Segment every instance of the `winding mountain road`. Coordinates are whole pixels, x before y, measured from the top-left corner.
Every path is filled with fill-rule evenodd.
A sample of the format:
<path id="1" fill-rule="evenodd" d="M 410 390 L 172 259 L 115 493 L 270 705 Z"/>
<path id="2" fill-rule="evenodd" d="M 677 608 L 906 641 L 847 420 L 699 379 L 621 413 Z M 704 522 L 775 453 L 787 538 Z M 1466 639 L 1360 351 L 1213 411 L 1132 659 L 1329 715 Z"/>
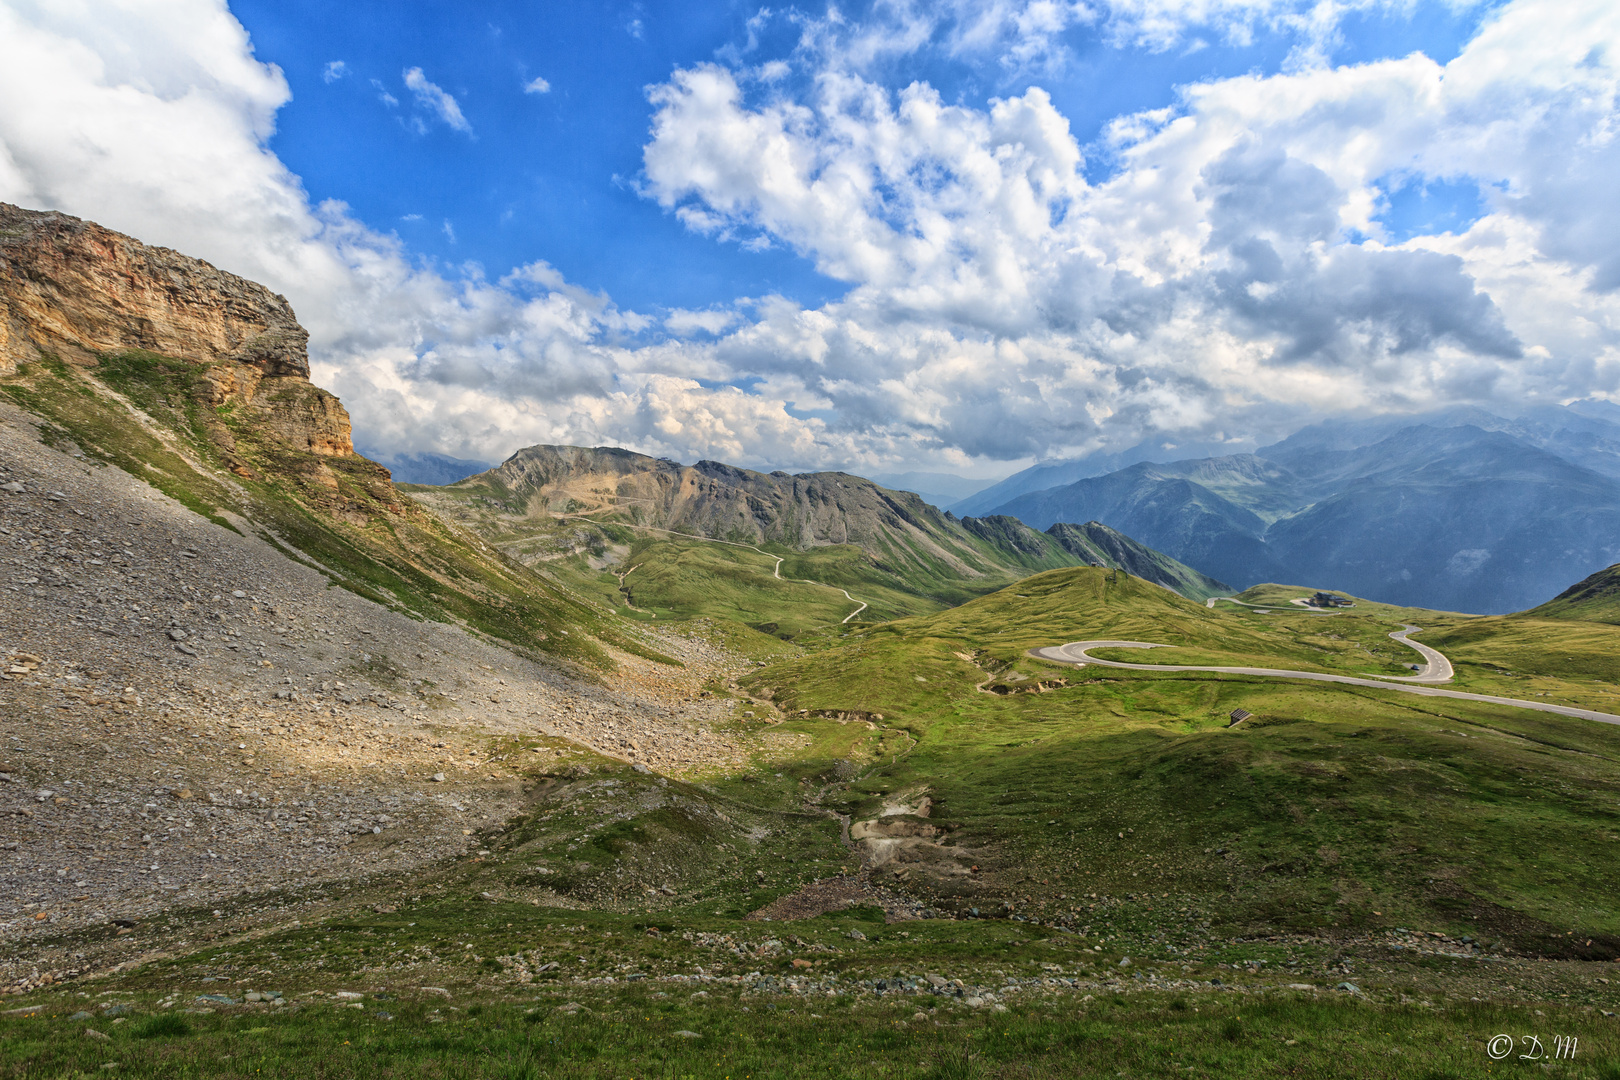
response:
<path id="1" fill-rule="evenodd" d="M 1214 609 L 1218 601 L 1224 601 L 1255 610 L 1260 613 L 1269 613 L 1280 609 L 1293 612 L 1292 606 L 1277 604 L 1254 604 L 1238 600 L 1234 597 L 1210 597 L 1204 602 L 1207 608 Z M 1316 616 L 1328 616 L 1337 615 L 1346 609 L 1330 610 L 1316 610 L 1303 603 L 1301 599 L 1295 599 L 1289 603 L 1305 609 L 1306 613 Z"/>
<path id="2" fill-rule="evenodd" d="M 1424 668 L 1412 676 L 1355 677 L 1313 672 L 1265 668 L 1138 664 L 1097 658 L 1089 655 L 1089 650 L 1105 648 L 1166 648 L 1163 644 L 1129 641 L 1107 640 L 1082 641 L 1028 650 L 1028 655 L 1053 662 L 1077 666 L 1091 665 L 1151 672 L 1204 672 L 1337 683 L 1436 697 L 1452 698 L 1533 710 L 1604 723 L 1620 725 L 1620 716 L 1550 703 L 1469 693 L 1419 684 L 1449 681 L 1453 676 L 1452 666 L 1447 658 L 1432 648 L 1410 640 L 1409 635 L 1419 628 L 1408 625 L 1388 636 L 1421 652 L 1427 662 Z"/>
<path id="3" fill-rule="evenodd" d="M 620 524 L 625 527 L 663 534 L 679 539 L 725 545 L 753 551 L 775 560 L 773 568 L 773 579 L 838 590 L 850 602 L 859 605 L 841 620 L 841 624 L 846 624 L 866 609 L 869 605 L 852 597 L 848 592 L 840 587 L 807 579 L 787 579 L 779 575 L 783 557 L 775 556 L 753 545 L 684 533 L 649 526 Z M 571 514 L 560 513 L 555 515 L 560 519 L 579 519 L 595 522 L 588 514 L 575 513 Z"/>
<path id="4" fill-rule="evenodd" d="M 774 559 L 773 575 L 776 579 L 836 589 L 842 593 L 848 601 L 860 605 L 842 620 L 840 624 L 846 624 L 868 607 L 867 603 L 856 600 L 844 589 L 824 583 L 812 581 L 808 579 L 786 579 L 782 578 L 779 571 L 784 557 L 774 556 L 756 547 L 750 548 Z M 715 542 L 728 543 L 723 541 Z"/>

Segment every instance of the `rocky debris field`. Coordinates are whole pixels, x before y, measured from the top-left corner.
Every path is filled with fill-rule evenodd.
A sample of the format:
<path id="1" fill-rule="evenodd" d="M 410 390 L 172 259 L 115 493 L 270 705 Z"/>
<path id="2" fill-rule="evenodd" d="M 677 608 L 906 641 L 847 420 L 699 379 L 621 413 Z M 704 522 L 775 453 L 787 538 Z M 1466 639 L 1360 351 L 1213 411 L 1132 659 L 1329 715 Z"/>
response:
<path id="1" fill-rule="evenodd" d="M 42 444 L 27 414 L 0 403 L 0 778 L 0 938 L 14 945 L 79 925 L 137 919 L 170 906 L 204 906 L 247 891 L 405 870 L 465 849 L 473 833 L 515 811 L 523 774 L 584 748 L 674 776 L 736 769 L 748 760 L 754 741 L 729 733 L 730 704 L 701 694 L 705 681 L 731 678 L 746 662 L 690 634 L 654 633 L 649 643 L 683 668 L 619 655 L 621 669 L 599 682 L 526 659 L 457 627 L 417 621 L 337 588 L 319 571 L 287 559 L 240 521 L 240 534 L 211 523 L 124 472 Z M 28 960 L 0 961 L 0 985 L 17 982 Z"/>

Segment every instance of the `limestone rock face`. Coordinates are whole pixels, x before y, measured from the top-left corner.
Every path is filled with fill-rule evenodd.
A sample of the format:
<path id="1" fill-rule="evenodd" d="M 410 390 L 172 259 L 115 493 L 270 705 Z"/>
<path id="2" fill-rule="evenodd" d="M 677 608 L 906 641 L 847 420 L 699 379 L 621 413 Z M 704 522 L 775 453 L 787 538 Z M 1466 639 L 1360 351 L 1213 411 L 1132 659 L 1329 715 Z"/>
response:
<path id="1" fill-rule="evenodd" d="M 308 382 L 307 332 L 299 325 L 286 299 L 251 281 L 166 248 L 150 246 L 92 223 L 62 213 L 31 211 L 0 202 L 0 375 L 13 374 L 18 366 L 50 353 L 74 365 L 93 366 L 101 355 L 137 349 L 199 364 L 213 406 L 234 403 L 293 449 L 328 457 L 353 456 L 349 417 L 336 397 Z"/>

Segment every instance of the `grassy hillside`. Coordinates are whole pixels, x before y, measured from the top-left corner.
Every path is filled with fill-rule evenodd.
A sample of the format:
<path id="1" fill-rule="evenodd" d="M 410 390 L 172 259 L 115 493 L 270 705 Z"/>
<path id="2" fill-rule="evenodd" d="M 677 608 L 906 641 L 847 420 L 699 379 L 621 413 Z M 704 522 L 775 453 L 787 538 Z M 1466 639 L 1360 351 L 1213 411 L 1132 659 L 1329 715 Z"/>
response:
<path id="1" fill-rule="evenodd" d="M 1317 615 L 1290 602 L 1315 593 L 1316 588 L 1267 584 L 1249 589 L 1235 598 L 1253 605 L 1272 605 L 1267 614 L 1232 603 L 1218 602 L 1217 609 L 1249 624 L 1299 627 L 1317 622 L 1325 634 L 1343 627 L 1364 626 L 1370 648 L 1389 650 L 1403 663 L 1413 656 L 1396 646 L 1375 641 L 1380 627 L 1411 623 L 1424 628 L 1418 639 L 1442 651 L 1453 663 L 1455 674 L 1450 689 L 1515 698 L 1538 698 L 1553 703 L 1620 714 L 1620 626 L 1597 622 L 1532 617 L 1531 613 L 1511 616 L 1475 616 L 1382 604 L 1354 596 L 1355 608 Z M 1130 657 L 1134 662 L 1173 663 L 1168 653 Z"/>
<path id="2" fill-rule="evenodd" d="M 889 618 L 938 609 L 942 604 L 895 590 L 881 576 L 871 572 L 860 550 L 846 546 L 821 548 L 806 554 L 778 548 L 773 553 L 783 559 L 780 578 L 773 575 L 777 559 L 758 551 L 708 542 L 655 536 L 626 529 L 609 530 L 623 539 L 622 556 L 614 565 L 592 570 L 588 556 L 576 556 L 539 565 L 572 588 L 636 619 L 682 620 L 702 617 L 728 619 L 781 638 L 793 638 L 822 627 L 838 625 L 864 602 L 874 605 L 859 618 Z M 849 601 L 833 583 L 845 583 L 855 602 Z"/>
<path id="3" fill-rule="evenodd" d="M 939 611 L 996 590 L 1031 573 L 1078 564 L 1120 567 L 1199 600 L 1231 591 L 1224 585 L 1101 524 L 1059 525 L 1041 534 L 1010 517 L 954 518 L 903 494 L 845 474 L 763 475 L 707 463 L 688 468 L 615 449 L 538 447 L 520 453 L 499 468 L 447 487 L 401 485 L 403 491 L 511 556 L 634 618 L 724 617 L 790 640 L 814 629 L 836 626 L 865 602 L 860 621 L 875 622 Z M 816 505 L 814 530 L 789 495 Z M 747 528 L 730 519 L 740 506 L 751 515 Z"/>
<path id="4" fill-rule="evenodd" d="M 0 1020 L 0 1063 L 19 1075 L 93 1075 L 115 1061 L 120 1075 L 321 1078 L 356 1074 L 477 1078 L 693 1076 L 1024 1080 L 1082 1076 L 1477 1076 L 1484 1041 L 1497 1031 L 1576 1031 L 1597 1077 L 1620 1050 L 1613 1026 L 1595 1018 L 1611 1000 L 1585 970 L 1549 982 L 1550 963 L 1486 963 L 1419 952 L 1424 932 L 1347 939 L 1369 923 L 1427 914 L 1388 907 L 1381 891 L 1331 909 L 1344 929 L 1235 938 L 1211 931 L 1252 906 L 1250 851 L 1302 814 L 1325 837 L 1333 827 L 1311 812 L 1327 781 L 1298 771 L 1299 748 L 1273 736 L 1244 758 L 1234 749 L 1201 758 L 1209 786 L 1188 796 L 1165 791 L 1173 745 L 1113 784 L 1051 809 L 1030 799 L 1031 782 L 1082 782 L 1047 765 L 1020 779 L 1007 770 L 1035 759 L 1027 751 L 985 773 L 955 771 L 941 792 L 978 815 L 968 790 L 993 785 L 986 821 L 956 828 L 1064 834 L 1095 811 L 1099 828 L 1085 844 L 1049 839 L 1046 848 L 1087 848 L 1079 859 L 1022 864 L 1006 901 L 982 918 L 886 920 L 883 908 L 865 904 L 794 922 L 743 922 L 736 917 L 797 884 L 836 870 L 843 854 L 826 819 L 751 805 L 780 798 L 795 776 L 712 789 L 663 782 L 596 758 L 585 777 L 536 768 L 528 811 L 506 826 L 479 830 L 480 858 L 456 860 L 405 881 L 391 878 L 242 899 L 215 910 L 181 910 L 109 942 L 105 928 L 59 941 L 79 953 L 187 942 L 95 981 L 96 998 L 76 997 L 76 982 L 39 989 Z M 1263 873 L 1300 879 L 1297 863 L 1330 857 L 1336 888 L 1364 873 L 1361 844 L 1341 840 L 1305 852 L 1280 851 Z M 1366 843 L 1399 842 L 1415 831 L 1358 789 L 1332 796 L 1355 805 Z M 1115 881 L 1091 879 L 1043 926 L 1029 892 L 1072 883 L 1090 868 L 1107 868 Z M 818 753 L 870 760 L 865 725 L 827 725 Z M 1211 871 L 1164 880 L 1170 855 L 1215 844 Z M 1494 924 L 1456 912 L 1469 940 L 1500 961 L 1504 940 Z M 1206 814 L 1235 830 L 1258 820 L 1258 836 L 1241 847 L 1227 835 L 1188 836 Z M 1467 1000 L 1507 977 L 1553 1000 Z M 275 992 L 286 1006 L 244 1002 L 250 987 Z M 1352 979 L 1355 993 L 1289 989 Z M 1351 753 L 1370 756 L 1381 735 L 1366 731 Z M 114 1005 L 124 1023 L 90 1012 Z M 1376 777 L 1390 784 L 1389 766 L 1373 760 Z M 1271 912 L 1274 923 L 1311 912 Z"/>
<path id="5" fill-rule="evenodd" d="M 421 492 L 440 510 L 464 519 L 484 533 L 512 540 L 553 536 L 559 523 L 628 526 L 668 534 L 759 546 L 776 545 L 799 551 L 846 544 L 861 549 L 877 571 L 908 592 L 947 599 L 965 587 L 976 593 L 1029 571 L 1075 564 L 1057 543 L 1012 519 L 987 519 L 973 528 L 907 492 L 890 491 L 866 479 L 844 473 L 766 474 L 706 460 L 689 466 L 612 447 L 533 446 L 519 451 L 495 469 L 444 488 Z"/>
<path id="6" fill-rule="evenodd" d="M 481 536 L 489 545 L 632 618 L 728 618 L 785 638 L 839 624 L 864 601 L 860 621 L 880 621 L 941 610 L 998 588 L 1034 572 L 1081 562 L 1053 539 L 1009 519 L 970 519 L 959 523 L 927 508 L 946 528 L 920 538 L 915 529 L 870 526 L 860 543 L 826 543 L 804 546 L 734 532 L 713 536 L 644 521 L 639 503 L 574 513 L 581 504 L 572 498 L 561 504 L 508 488 L 497 470 L 449 487 L 402 485 L 400 489 L 439 515 Z M 780 577 L 772 572 L 781 557 Z"/>
<path id="7" fill-rule="evenodd" d="M 1122 575 L 1085 569 L 1049 572 L 949 612 L 871 628 L 838 648 L 775 665 L 752 678 L 755 693 L 772 698 L 788 715 L 877 714 L 918 741 L 915 747 L 846 791 L 844 807 L 857 819 L 876 814 L 888 793 L 928 791 L 949 840 L 919 857 L 908 878 L 946 903 L 995 905 L 1095 932 L 1158 920 L 1163 950 L 1197 950 L 1195 927 L 1148 912 L 1186 907 L 1217 923 L 1252 931 L 1312 928 L 1327 934 L 1402 923 L 1490 933 L 1526 949 L 1620 953 L 1620 918 L 1605 884 L 1611 844 L 1620 826 L 1620 729 L 1509 709 L 1366 690 L 1214 675 L 1062 669 L 1023 657 L 1031 646 L 1107 636 L 1180 645 L 1173 658 L 1346 670 L 1369 667 L 1367 651 L 1397 622 L 1372 616 L 1282 619 L 1214 612 Z M 1224 726 L 1236 707 L 1256 715 L 1239 729 Z"/>
<path id="8" fill-rule="evenodd" d="M 225 528 L 253 530 L 281 551 L 326 573 L 335 583 L 378 602 L 429 619 L 460 623 L 519 647 L 600 668 L 612 666 L 600 643 L 646 654 L 605 612 L 399 497 L 383 468 L 358 455 L 324 456 L 296 452 L 259 426 L 241 421 L 232 406 L 210 407 L 205 365 L 138 351 L 105 356 L 90 370 L 55 361 L 23 365 L 15 376 L 0 380 L 0 392 L 43 421 L 47 442 L 79 448 L 89 459 L 124 469 Z"/>
<path id="9" fill-rule="evenodd" d="M 97 1000 L 76 998 L 77 982 L 32 991 L 40 1016 L 0 1016 L 0 1063 L 26 1072 L 164 1074 L 327 1076 L 364 1067 L 387 1076 L 733 1076 L 1055 1077 L 1093 1074 L 1198 1075 L 1376 1076 L 1394 1059 L 1426 1076 L 1477 1076 L 1483 1041 L 1499 1030 L 1577 1030 L 1592 1062 L 1609 1062 L 1620 1043 L 1594 1010 L 1614 1004 L 1606 979 L 1620 948 L 1620 915 L 1612 901 L 1612 850 L 1620 831 L 1620 731 L 1536 714 L 1363 690 L 1221 677 L 1052 668 L 1022 655 L 1031 645 L 1108 635 L 1167 641 L 1208 656 L 1356 662 L 1355 643 L 1373 644 L 1395 621 L 1372 613 L 1282 619 L 1216 611 L 1119 572 L 1087 568 L 1047 572 L 953 610 L 850 631 L 836 647 L 764 668 L 749 685 L 783 709 L 748 768 L 696 784 L 644 773 L 548 738 L 492 738 L 487 754 L 527 763 L 517 815 L 477 826 L 476 852 L 414 873 L 243 898 L 209 909 L 175 910 L 120 937 L 99 926 L 50 943 L 99 967 L 141 950 L 150 959 L 96 981 Z M 874 901 L 790 922 L 743 919 L 787 894 L 856 866 L 863 854 L 841 844 L 835 812 L 888 831 L 902 846 L 867 875 L 914 918 L 892 922 Z M 248 987 L 285 993 L 289 1007 L 239 1003 Z M 125 1025 L 74 1012 L 119 1001 Z M 1235 707 L 1256 715 L 1239 729 L 1223 727 Z"/>
<path id="10" fill-rule="evenodd" d="M 1524 612 L 1526 616 L 1620 624 L 1620 564 L 1616 564 L 1589 576 L 1558 595 L 1553 600 Z"/>

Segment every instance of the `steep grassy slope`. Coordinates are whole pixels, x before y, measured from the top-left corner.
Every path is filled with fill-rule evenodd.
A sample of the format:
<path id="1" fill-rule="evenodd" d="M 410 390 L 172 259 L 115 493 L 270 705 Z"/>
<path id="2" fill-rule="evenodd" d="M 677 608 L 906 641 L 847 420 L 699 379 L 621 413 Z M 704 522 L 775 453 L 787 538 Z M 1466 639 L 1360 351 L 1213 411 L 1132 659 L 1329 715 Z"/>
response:
<path id="1" fill-rule="evenodd" d="M 397 494 L 384 469 L 357 455 L 316 455 L 301 451 L 258 424 L 244 421 L 232 404 L 211 405 L 206 366 L 141 351 L 104 355 L 90 369 L 53 361 L 22 365 L 15 375 L 0 379 L 0 391 L 44 422 L 48 440 L 133 474 L 225 527 L 254 530 L 282 551 L 327 573 L 335 583 L 379 602 L 430 619 L 459 622 L 517 646 L 597 667 L 612 666 L 597 642 L 644 651 L 601 610 L 445 524 Z"/>
<path id="2" fill-rule="evenodd" d="M 1502 935 L 1529 949 L 1620 954 L 1620 919 L 1605 885 L 1611 839 L 1620 823 L 1620 729 L 1509 709 L 1366 690 L 1212 675 L 1061 669 L 1026 658 L 1027 647 L 1086 638 L 1118 638 L 1175 643 L 1177 659 L 1368 671 L 1403 661 L 1382 634 L 1400 625 L 1388 617 L 1227 615 L 1178 599 L 1155 586 L 1097 569 L 1044 573 L 947 613 L 870 628 L 835 649 L 778 664 L 753 677 L 751 685 L 792 714 L 880 715 L 918 740 L 915 748 L 849 791 L 846 807 L 857 819 L 875 815 L 889 793 L 928 792 L 947 839 L 916 853 L 908 878 L 944 903 L 990 905 L 1092 927 L 1142 921 L 1159 901 L 1220 906 L 1215 920 L 1252 930 L 1313 927 L 1330 932 L 1416 921 Z M 1105 914 L 1073 897 L 1135 897 L 1135 904 Z M 1227 715 L 1240 707 L 1257 718 L 1227 730 Z"/>
<path id="3" fill-rule="evenodd" d="M 622 537 L 621 557 L 609 566 L 593 570 L 587 557 L 575 557 L 539 565 L 578 592 L 596 598 L 630 618 L 673 620 L 708 617 L 730 620 L 786 640 L 816 629 L 838 625 L 864 602 L 870 605 L 858 618 L 889 618 L 938 609 L 940 604 L 898 591 L 871 570 L 861 551 L 849 546 L 824 547 L 803 554 L 774 546 L 761 551 L 704 541 L 666 538 L 608 525 L 604 530 Z M 847 583 L 853 602 L 836 583 Z M 780 557 L 780 578 L 774 575 Z"/>
<path id="4" fill-rule="evenodd" d="M 47 424 L 46 435 L 157 486 L 194 510 L 229 528 L 236 521 L 357 593 L 426 618 L 458 621 L 518 646 L 600 666 L 608 662 L 597 641 L 638 648 L 604 613 L 446 525 L 399 495 L 385 469 L 354 452 L 348 415 L 336 397 L 310 382 L 306 332 L 283 296 L 204 262 L 61 213 L 32 211 L 0 202 L 0 392 Z"/>
<path id="5" fill-rule="evenodd" d="M 1083 525 L 1056 523 L 1046 531 L 1071 554 L 1091 565 L 1120 569 L 1135 576 L 1164 586 L 1188 598 L 1197 600 L 1230 595 L 1233 591 L 1230 586 L 1199 572 L 1096 521 L 1090 521 Z"/>
<path id="6" fill-rule="evenodd" d="M 1620 624 L 1620 563 L 1593 574 L 1572 586 L 1550 601 L 1524 612 L 1525 616 Z"/>

